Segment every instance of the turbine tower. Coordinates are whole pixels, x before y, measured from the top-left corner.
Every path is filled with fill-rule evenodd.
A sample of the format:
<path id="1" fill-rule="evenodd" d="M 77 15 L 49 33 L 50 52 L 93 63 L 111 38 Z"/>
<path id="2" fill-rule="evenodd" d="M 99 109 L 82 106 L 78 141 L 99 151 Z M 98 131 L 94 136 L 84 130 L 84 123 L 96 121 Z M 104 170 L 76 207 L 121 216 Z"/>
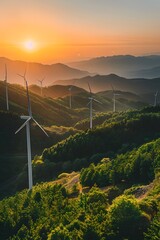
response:
<path id="1" fill-rule="evenodd" d="M 113 95 L 113 112 L 116 112 L 116 96 L 119 96 L 121 94 L 116 93 L 112 85 L 111 84 Z"/>
<path id="2" fill-rule="evenodd" d="M 157 100 L 158 92 L 157 90 L 154 94 L 154 107 L 157 106 Z"/>
<path id="3" fill-rule="evenodd" d="M 6 108 L 8 112 L 9 110 L 9 105 L 8 92 L 8 82 L 7 81 L 8 79 L 7 66 L 5 63 L 5 77 L 4 81 L 5 85 L 5 89 L 6 101 Z"/>
<path id="4" fill-rule="evenodd" d="M 68 90 L 69 90 L 69 108 L 72 109 L 72 90 L 73 86 L 74 85 L 70 86 Z"/>
<path id="5" fill-rule="evenodd" d="M 45 78 L 45 76 L 42 80 L 38 80 L 39 84 L 40 82 L 41 92 L 41 97 L 43 94 L 42 95 L 43 88 L 42 84 L 43 86 L 43 82 Z"/>
<path id="6" fill-rule="evenodd" d="M 90 100 L 88 104 L 86 105 L 89 105 L 90 113 L 90 129 L 92 129 L 93 125 L 93 101 L 97 102 L 98 103 L 102 104 L 102 103 L 94 98 L 93 97 L 93 96 L 89 82 L 88 85 L 90 93 L 90 97 L 88 99 Z"/>
<path id="7" fill-rule="evenodd" d="M 29 93 L 28 88 L 28 83 L 26 79 L 26 70 L 24 74 L 24 75 L 17 74 L 24 79 L 26 86 L 26 90 L 28 106 L 28 116 L 21 116 L 21 119 L 25 120 L 25 121 L 22 125 L 15 133 L 16 134 L 20 131 L 25 127 L 26 127 L 26 131 L 27 145 L 28 165 L 28 176 L 29 186 L 29 190 L 32 189 L 33 185 L 32 165 L 31 148 L 31 144 L 30 127 L 30 121 L 33 120 L 40 129 L 48 136 L 48 135 L 39 123 L 33 118 L 31 108 Z"/>
<path id="8" fill-rule="evenodd" d="M 69 108 L 72 109 L 72 88 L 74 87 L 76 80 L 74 80 L 73 85 L 72 85 L 68 88 L 69 92 Z"/>

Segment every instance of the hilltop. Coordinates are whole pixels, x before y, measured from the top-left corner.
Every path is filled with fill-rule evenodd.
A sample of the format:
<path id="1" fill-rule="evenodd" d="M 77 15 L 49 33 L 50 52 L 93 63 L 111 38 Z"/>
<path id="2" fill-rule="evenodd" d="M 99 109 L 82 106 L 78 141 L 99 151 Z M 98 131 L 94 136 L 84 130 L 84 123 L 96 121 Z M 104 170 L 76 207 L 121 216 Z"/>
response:
<path id="1" fill-rule="evenodd" d="M 104 75 L 112 74 L 113 73 L 121 76 L 130 78 L 133 77 L 140 78 L 138 77 L 147 78 L 156 78 L 160 77 L 160 73 L 159 69 L 160 63 L 160 55 L 139 56 L 127 55 L 117 55 L 113 56 L 105 56 L 94 58 L 87 60 L 78 62 L 74 62 L 69 64 L 70 66 L 74 67 L 87 71 L 99 74 Z"/>
<path id="2" fill-rule="evenodd" d="M 99 92 L 107 90 L 112 90 L 112 86 L 114 87 L 115 91 L 122 91 L 129 92 L 140 95 L 142 98 L 144 93 L 145 94 L 152 94 L 152 95 L 154 99 L 154 93 L 158 90 L 160 89 L 160 78 L 147 79 L 143 78 L 134 78 L 130 79 L 124 78 L 114 74 L 110 74 L 108 75 L 102 75 L 88 76 L 83 78 L 77 79 L 75 79 L 75 85 L 86 90 L 88 90 L 88 84 L 87 86 L 88 81 L 91 86 L 93 92 Z M 73 80 L 67 80 L 65 81 L 57 81 L 53 84 L 68 85 L 72 84 Z"/>
<path id="3" fill-rule="evenodd" d="M 4 70 L 3 66 L 7 65 L 8 71 L 8 80 L 10 83 L 23 84 L 22 78 L 21 78 L 16 74 L 24 74 L 25 69 L 27 69 L 27 74 L 26 76 L 28 80 L 29 84 L 33 84 L 38 83 L 38 80 L 40 80 L 45 77 L 44 85 L 49 85 L 53 84 L 54 81 L 62 79 L 64 80 L 68 79 L 77 78 L 83 77 L 89 75 L 89 72 L 85 71 L 82 71 L 78 69 L 72 68 L 66 65 L 61 63 L 57 63 L 49 65 L 45 65 L 45 64 L 30 62 L 18 61 L 11 60 L 6 58 L 0 57 L 0 66 L 1 64 L 0 73 L 0 79 L 3 80 L 4 78 Z"/>

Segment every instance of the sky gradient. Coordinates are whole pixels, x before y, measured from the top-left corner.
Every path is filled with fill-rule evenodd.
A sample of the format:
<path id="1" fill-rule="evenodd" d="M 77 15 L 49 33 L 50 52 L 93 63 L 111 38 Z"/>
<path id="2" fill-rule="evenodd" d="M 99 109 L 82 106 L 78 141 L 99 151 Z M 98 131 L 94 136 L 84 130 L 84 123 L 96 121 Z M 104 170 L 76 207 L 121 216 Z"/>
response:
<path id="1" fill-rule="evenodd" d="M 33 0 L 6 0 L 0 2 L 0 56 L 4 56 L 12 59 L 16 59 L 28 61 L 34 61 L 46 63 L 77 61 L 98 56 L 102 56 L 124 54 L 142 55 L 151 54 L 160 54 L 160 1 L 158 0 Z M 31 50 L 27 50 L 24 46 L 24 42 L 32 39 L 35 43 L 35 49 Z"/>

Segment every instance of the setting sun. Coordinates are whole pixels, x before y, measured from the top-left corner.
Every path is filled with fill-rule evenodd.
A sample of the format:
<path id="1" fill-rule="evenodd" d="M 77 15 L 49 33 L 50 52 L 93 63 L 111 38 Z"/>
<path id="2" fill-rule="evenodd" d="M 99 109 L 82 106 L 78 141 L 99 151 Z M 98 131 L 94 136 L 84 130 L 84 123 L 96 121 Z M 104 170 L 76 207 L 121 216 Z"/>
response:
<path id="1" fill-rule="evenodd" d="M 36 43 L 32 40 L 28 40 L 24 42 L 24 48 L 29 51 L 31 51 L 35 50 L 36 46 Z"/>

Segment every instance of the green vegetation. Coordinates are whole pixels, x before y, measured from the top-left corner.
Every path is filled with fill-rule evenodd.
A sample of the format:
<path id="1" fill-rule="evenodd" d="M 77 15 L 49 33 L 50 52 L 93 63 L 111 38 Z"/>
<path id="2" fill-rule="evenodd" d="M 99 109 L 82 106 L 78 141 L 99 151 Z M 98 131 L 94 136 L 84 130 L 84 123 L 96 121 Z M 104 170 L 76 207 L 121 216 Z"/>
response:
<path id="1" fill-rule="evenodd" d="M 132 240 L 153 239 L 158 239 L 160 227 L 159 216 L 160 208 L 158 195 L 160 192 L 159 178 L 157 177 L 152 184 L 152 185 L 144 195 L 142 192 L 139 198 L 135 198 L 133 188 L 129 189 L 120 196 L 115 198 L 110 204 L 109 199 L 109 190 L 107 189 L 104 191 L 96 187 L 92 187 L 88 193 L 77 193 L 76 197 L 73 197 L 71 187 L 67 191 L 63 185 L 52 182 L 50 183 L 40 184 L 34 187 L 32 191 L 24 191 L 15 195 L 15 196 L 5 199 L 0 202 L 0 240 L 13 239 L 31 239 L 46 240 L 51 239 L 88 240 L 92 239 L 103 240 L 107 239 L 114 240 L 128 239 Z M 61 181 L 63 181 L 63 176 L 61 176 Z"/>
<path id="2" fill-rule="evenodd" d="M 27 173 L 27 167 L 25 166 L 27 163 L 26 140 L 26 133 L 25 129 L 21 132 L 15 135 L 16 130 L 21 126 L 23 122 L 17 114 L 10 113 L 0 111 L 0 127 L 1 125 L 0 132 L 0 166 L 1 164 L 0 173 L 0 199 L 8 193 L 14 193 L 19 185 L 17 185 L 17 180 L 21 185 L 20 189 L 27 187 L 26 183 Z M 41 153 L 44 148 L 49 147 L 66 138 L 77 133 L 79 131 L 70 127 L 56 126 L 46 127 L 46 130 L 49 134 L 49 138 L 46 137 L 37 126 L 33 125 L 31 126 L 32 142 L 32 156 L 36 155 Z M 19 181 L 22 177 L 24 179 L 23 183 Z M 17 175 L 20 174 L 20 176 Z"/>
<path id="3" fill-rule="evenodd" d="M 71 126 L 81 119 L 81 116 L 75 111 L 68 108 L 68 106 L 66 107 L 58 101 L 51 98 L 43 97 L 41 97 L 37 95 L 32 92 L 30 92 L 31 105 L 33 114 L 34 116 L 40 123 L 48 126 L 55 125 L 61 126 L 62 125 L 67 126 Z M 14 112 L 21 115 L 28 114 L 27 109 L 27 103 L 26 92 L 24 88 L 22 86 L 13 84 L 9 84 L 8 88 L 9 94 L 9 99 L 10 111 Z M 5 91 L 5 87 L 4 83 L 0 81 L 0 101 L 1 109 L 4 110 L 6 109 Z"/>
<path id="4" fill-rule="evenodd" d="M 83 186 L 92 186 L 95 184 L 100 187 L 103 187 L 107 185 L 113 184 L 117 184 L 122 182 L 126 182 L 127 184 L 142 183 L 149 183 L 155 178 L 155 174 L 160 170 L 160 139 L 143 145 L 139 149 L 135 149 L 131 151 L 124 154 L 117 155 L 117 157 L 111 160 L 108 158 L 101 159 L 103 160 L 95 166 L 93 163 L 87 168 L 82 169 L 80 178 Z"/>
<path id="5" fill-rule="evenodd" d="M 97 125 L 93 130 L 89 130 L 83 131 L 78 129 L 85 129 L 85 124 L 77 123 L 77 129 L 71 127 L 57 126 L 52 125 L 44 128 L 49 132 L 50 138 L 46 138 L 33 124 L 32 129 L 32 140 L 33 152 L 40 152 L 44 149 L 41 156 L 35 155 L 33 162 L 33 170 L 34 186 L 31 191 L 24 190 L 10 197 L 2 199 L 3 197 L 21 190 L 27 187 L 27 168 L 25 156 L 23 156 L 24 160 L 21 163 L 21 157 L 17 158 L 17 151 L 21 154 L 26 151 L 26 144 L 24 140 L 25 131 L 15 136 L 15 131 L 23 123 L 18 115 L 9 113 L 1 112 L 0 116 L 1 131 L 0 129 L 1 156 L 0 160 L 1 162 L 0 179 L 2 183 L 7 181 L 7 170 L 12 178 L 8 183 L 8 189 L 5 185 L 0 187 L 1 198 L 0 205 L 0 240 L 29 240 L 33 239 L 38 240 L 133 240 L 158 240 L 160 236 L 160 142 L 160 111 L 159 107 L 154 108 L 150 107 L 139 111 L 132 111 L 116 113 L 107 113 L 98 114 L 94 120 Z M 13 153 L 14 158 L 10 159 L 6 154 L 8 152 Z M 8 130 L 5 126 L 9 126 Z"/>
<path id="6" fill-rule="evenodd" d="M 119 114 L 113 114 L 106 122 L 94 129 L 79 133 L 75 135 L 70 137 L 65 140 L 54 145 L 51 148 L 45 149 L 40 157 L 34 160 L 34 166 L 35 172 L 41 172 L 38 177 L 38 181 L 42 181 L 52 179 L 62 172 L 69 172 L 74 170 L 76 171 L 88 166 L 92 163 L 97 164 L 103 157 L 107 157 L 114 158 L 118 154 L 125 153 L 132 150 L 137 147 L 141 146 L 144 143 L 160 137 L 160 127 L 159 123 L 160 119 L 160 112 L 151 113 L 146 111 L 147 112 L 131 112 Z M 51 174 L 46 174 L 48 168 L 52 169 Z M 41 171 L 35 169 L 37 168 L 44 169 L 45 174 L 43 174 L 43 170 Z M 41 161 L 41 165 L 39 165 L 39 160 Z M 36 180 L 36 174 L 35 177 Z"/>

